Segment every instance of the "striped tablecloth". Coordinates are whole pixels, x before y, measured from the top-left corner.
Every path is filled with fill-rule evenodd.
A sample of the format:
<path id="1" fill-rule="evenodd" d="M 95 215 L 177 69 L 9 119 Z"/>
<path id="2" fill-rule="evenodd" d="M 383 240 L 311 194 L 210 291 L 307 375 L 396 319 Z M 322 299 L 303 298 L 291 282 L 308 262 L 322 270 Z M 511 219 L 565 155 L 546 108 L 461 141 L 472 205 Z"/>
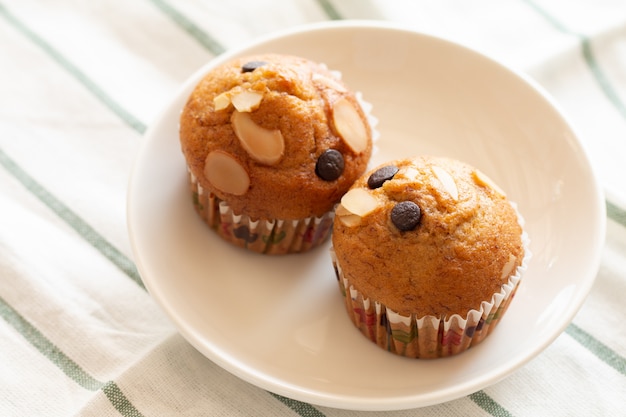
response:
<path id="1" fill-rule="evenodd" d="M 0 0 L 0 416 L 232 416 L 351 416 L 363 413 L 316 406 L 278 396 L 238 379 L 199 354 L 179 334 L 145 290 L 133 262 L 127 230 L 125 207 L 128 178 L 146 129 L 190 74 L 220 53 L 270 32 L 312 22 L 342 19 L 367 19 L 393 21 L 464 43 L 530 75 L 552 95 L 576 125 L 606 193 L 607 234 L 601 265 L 590 295 L 571 325 L 538 357 L 499 383 L 460 399 L 420 409 L 370 413 L 377 416 L 624 416 L 626 403 L 626 9 L 625 0 L 477 0 L 344 0 L 214 0 L 70 1 Z"/>

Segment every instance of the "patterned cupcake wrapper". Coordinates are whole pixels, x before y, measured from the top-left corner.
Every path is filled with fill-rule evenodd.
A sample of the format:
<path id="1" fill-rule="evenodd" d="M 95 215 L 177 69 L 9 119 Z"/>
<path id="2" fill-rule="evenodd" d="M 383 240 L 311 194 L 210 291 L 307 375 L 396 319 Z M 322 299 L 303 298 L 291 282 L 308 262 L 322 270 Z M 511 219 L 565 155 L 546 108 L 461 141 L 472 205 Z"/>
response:
<path id="1" fill-rule="evenodd" d="M 235 245 L 255 252 L 274 255 L 305 252 L 323 243 L 330 236 L 334 214 L 333 210 L 320 217 L 311 217 L 294 220 L 272 219 L 252 219 L 248 215 L 235 213 L 227 203 L 210 192 L 206 192 L 193 175 L 189 171 L 189 181 L 195 209 L 203 220 L 225 240 Z"/>
<path id="2" fill-rule="evenodd" d="M 370 300 L 353 287 L 348 279 L 344 276 L 333 249 L 331 247 L 331 257 L 341 292 L 344 297 L 347 311 L 351 320 L 364 336 L 385 350 L 405 357 L 426 359 L 451 356 L 462 352 L 480 343 L 492 332 L 506 311 L 517 290 L 523 274 L 526 270 L 531 256 L 529 249 L 529 240 L 527 234 L 523 232 L 522 239 L 525 250 L 525 256 L 520 265 L 499 292 L 494 294 L 489 301 L 483 301 L 478 310 L 470 310 L 465 317 L 456 314 L 444 319 L 429 315 L 422 317 L 400 315 L 378 301 Z"/>

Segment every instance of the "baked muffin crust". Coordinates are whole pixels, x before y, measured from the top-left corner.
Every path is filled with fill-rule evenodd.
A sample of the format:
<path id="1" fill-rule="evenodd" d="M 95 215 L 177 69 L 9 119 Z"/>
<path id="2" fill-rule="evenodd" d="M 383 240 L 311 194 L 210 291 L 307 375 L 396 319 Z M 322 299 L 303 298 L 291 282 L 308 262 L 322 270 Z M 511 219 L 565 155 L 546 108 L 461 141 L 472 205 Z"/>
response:
<path id="1" fill-rule="evenodd" d="M 345 192 L 366 168 L 372 149 L 372 131 L 365 114 L 356 97 L 335 74 L 324 66 L 303 58 L 283 55 L 267 54 L 236 59 L 214 69 L 202 79 L 190 96 L 180 116 L 180 134 L 181 148 L 191 172 L 202 187 L 228 203 L 234 212 L 247 214 L 254 219 L 298 219 L 322 215 L 331 210 Z M 343 166 L 338 167 L 336 155 L 334 159 L 326 153 L 330 150 L 339 152 Z M 217 158 L 208 156 L 216 152 L 224 152 Z M 229 179 L 223 179 L 227 171 L 231 172 Z M 243 105 L 235 100 L 245 101 Z"/>
<path id="2" fill-rule="evenodd" d="M 361 176 L 342 200 L 342 204 L 337 207 L 333 233 L 333 245 L 336 257 L 345 277 L 363 295 L 379 302 L 401 315 L 420 317 L 428 315 L 442 318 L 457 314 L 464 316 L 470 309 L 479 309 L 481 301 L 487 301 L 507 283 L 510 275 L 521 264 L 524 252 L 517 213 L 502 191 L 478 170 L 462 162 L 446 158 L 424 156 L 400 160 L 385 164 Z M 414 203 L 419 209 L 418 220 L 412 229 L 392 216 L 392 212 L 407 202 Z M 404 215 L 415 223 L 415 212 Z M 396 171 L 388 180 L 391 171 Z"/>

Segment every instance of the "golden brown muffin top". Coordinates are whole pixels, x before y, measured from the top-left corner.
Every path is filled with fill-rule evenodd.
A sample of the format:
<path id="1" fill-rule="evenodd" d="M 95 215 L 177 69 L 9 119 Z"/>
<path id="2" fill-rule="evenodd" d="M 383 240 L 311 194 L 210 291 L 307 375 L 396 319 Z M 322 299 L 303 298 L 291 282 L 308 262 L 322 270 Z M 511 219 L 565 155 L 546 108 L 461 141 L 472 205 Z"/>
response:
<path id="1" fill-rule="evenodd" d="M 295 56 L 268 54 L 235 59 L 212 70 L 198 83 L 188 100 L 180 116 L 180 135 L 181 147 L 189 168 L 202 187 L 228 202 L 236 213 L 245 213 L 256 219 L 297 219 L 321 215 L 331 210 L 351 185 L 366 168 L 372 149 L 370 125 L 354 94 L 347 88 L 336 73 L 317 63 Z"/>
<path id="2" fill-rule="evenodd" d="M 489 301 L 521 263 L 524 253 L 517 213 L 501 190 L 481 172 L 462 162 L 450 159 L 426 156 L 387 163 L 363 175 L 343 198 L 341 204 L 337 207 L 333 233 L 333 247 L 344 275 L 352 285 L 366 297 L 379 302 L 403 315 L 446 317 L 456 314 L 464 316 L 470 309 L 479 309 L 481 301 Z"/>

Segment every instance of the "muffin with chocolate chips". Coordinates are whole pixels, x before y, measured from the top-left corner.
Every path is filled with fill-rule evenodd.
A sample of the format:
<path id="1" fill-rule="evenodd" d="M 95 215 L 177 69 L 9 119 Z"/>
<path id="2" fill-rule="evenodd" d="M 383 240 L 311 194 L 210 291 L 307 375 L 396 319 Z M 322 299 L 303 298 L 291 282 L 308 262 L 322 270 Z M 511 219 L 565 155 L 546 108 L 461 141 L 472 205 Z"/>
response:
<path id="1" fill-rule="evenodd" d="M 434 358 L 457 354 L 481 342 L 494 328 L 506 310 L 517 288 L 529 256 L 528 239 L 522 228 L 522 221 L 514 204 L 509 201 L 503 191 L 480 171 L 462 162 L 446 158 L 425 156 L 394 161 L 383 165 L 363 175 L 343 197 L 336 210 L 331 251 L 334 266 L 351 320 L 365 336 L 383 348 L 399 355 L 416 358 Z"/>
<path id="2" fill-rule="evenodd" d="M 180 143 L 187 163 L 194 205 L 201 217 L 227 241 L 260 253 L 277 254 L 303 252 L 321 243 L 328 237 L 332 224 L 332 210 L 351 185 L 365 170 L 371 154 L 374 119 L 368 113 L 366 104 L 341 81 L 341 74 L 313 61 L 295 56 L 267 54 L 234 59 L 211 70 L 194 89 L 182 111 L 180 119 Z"/>

